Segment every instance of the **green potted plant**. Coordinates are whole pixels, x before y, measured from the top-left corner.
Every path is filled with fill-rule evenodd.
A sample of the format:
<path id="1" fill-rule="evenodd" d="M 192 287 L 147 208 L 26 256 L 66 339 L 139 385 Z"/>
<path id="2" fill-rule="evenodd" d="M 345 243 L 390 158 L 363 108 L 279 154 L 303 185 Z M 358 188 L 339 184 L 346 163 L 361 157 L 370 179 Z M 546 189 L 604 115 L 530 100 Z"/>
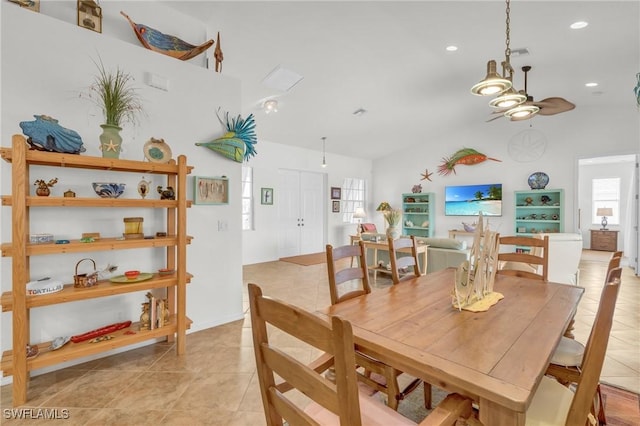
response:
<path id="1" fill-rule="evenodd" d="M 88 97 L 101 108 L 105 122 L 101 126 L 104 132 L 100 135 L 101 149 L 103 157 L 119 158 L 122 141 L 120 133 L 123 124 L 130 123 L 136 124 L 140 113 L 142 113 L 142 102 L 136 88 L 132 86 L 133 77 L 118 67 L 113 71 L 105 69 L 104 65 L 101 60 L 95 63 L 99 73 L 94 76 L 93 82 L 89 88 Z"/>

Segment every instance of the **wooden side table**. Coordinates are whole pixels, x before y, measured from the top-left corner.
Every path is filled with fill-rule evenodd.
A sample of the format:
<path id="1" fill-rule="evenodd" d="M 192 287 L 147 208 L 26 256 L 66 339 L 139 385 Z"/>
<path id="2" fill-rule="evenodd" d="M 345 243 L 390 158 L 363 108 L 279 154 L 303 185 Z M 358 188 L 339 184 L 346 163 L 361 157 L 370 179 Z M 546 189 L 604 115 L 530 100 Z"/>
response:
<path id="1" fill-rule="evenodd" d="M 608 251 L 612 252 L 617 250 L 618 230 L 591 230 L 591 241 L 590 248 L 591 250 Z"/>

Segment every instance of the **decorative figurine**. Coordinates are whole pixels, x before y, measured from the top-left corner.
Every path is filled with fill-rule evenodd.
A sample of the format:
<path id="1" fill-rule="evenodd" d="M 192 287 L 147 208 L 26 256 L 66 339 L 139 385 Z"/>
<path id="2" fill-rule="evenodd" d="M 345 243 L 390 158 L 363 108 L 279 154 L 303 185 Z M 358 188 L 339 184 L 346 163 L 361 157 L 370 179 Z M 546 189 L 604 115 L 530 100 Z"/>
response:
<path id="1" fill-rule="evenodd" d="M 542 195 L 541 197 L 541 201 L 542 205 L 547 205 L 551 202 L 551 198 L 547 195 Z"/>
<path id="2" fill-rule="evenodd" d="M 220 36 L 219 32 L 217 33 L 216 48 L 214 49 L 215 67 L 215 72 L 217 72 L 221 73 L 222 69 L 223 53 L 221 49 Z"/>
<path id="3" fill-rule="evenodd" d="M 456 173 L 455 168 L 456 165 L 474 165 L 489 160 L 501 162 L 502 161 L 488 156 L 470 148 L 464 148 L 457 151 L 449 158 L 443 158 L 442 162 L 438 167 L 438 173 L 445 176 L 450 175 L 453 171 L 454 175 Z"/>
<path id="4" fill-rule="evenodd" d="M 255 155 L 256 153 L 254 146 L 257 142 L 257 138 L 255 132 L 255 123 L 253 114 L 250 114 L 245 120 L 239 114 L 236 118 L 230 119 L 228 111 L 225 115 L 225 124 L 218 114 L 220 108 L 216 114 L 221 124 L 226 127 L 227 131 L 223 136 L 208 142 L 198 142 L 195 146 L 204 146 L 228 158 L 241 163 Z"/>
<path id="5" fill-rule="evenodd" d="M 121 11 L 120 13 L 128 20 L 134 32 L 138 39 L 145 48 L 160 53 L 182 60 L 189 60 L 205 51 L 214 44 L 214 41 L 211 39 L 198 46 L 186 42 L 175 36 L 165 34 L 155 29 L 145 25 L 136 23 L 130 19 L 128 15 Z"/>
<path id="6" fill-rule="evenodd" d="M 65 191 L 63 195 L 65 197 L 72 198 L 76 197 L 76 193 L 70 189 L 66 191 Z"/>
<path id="7" fill-rule="evenodd" d="M 149 302 L 146 302 L 141 304 L 142 308 L 142 313 L 140 317 L 140 330 L 148 330 L 150 329 L 150 325 Z"/>
<path id="8" fill-rule="evenodd" d="M 420 193 L 422 192 L 422 188 L 421 184 L 417 184 L 412 187 L 412 193 Z"/>
<path id="9" fill-rule="evenodd" d="M 526 204 L 525 205 L 527 206 L 532 205 L 533 201 L 534 200 L 530 197 L 526 197 L 524 200 Z"/>
<path id="10" fill-rule="evenodd" d="M 41 196 L 49 196 L 50 194 L 50 190 L 49 188 L 54 186 L 58 181 L 58 180 L 59 179 L 56 178 L 49 180 L 49 182 L 45 182 L 44 180 L 40 179 L 36 180 L 34 184 L 35 185 L 37 186 L 36 191 L 36 195 Z"/>
<path id="11" fill-rule="evenodd" d="M 165 190 L 161 185 L 157 187 L 157 191 L 160 195 L 161 196 L 161 200 L 175 200 L 175 194 L 174 189 L 170 186 L 168 186 Z"/>
<path id="12" fill-rule="evenodd" d="M 148 181 L 144 180 L 144 175 L 142 179 L 138 184 L 137 189 L 140 196 L 144 199 L 149 192 L 151 181 Z"/>
<path id="13" fill-rule="evenodd" d="M 24 121 L 19 123 L 24 134 L 28 137 L 27 142 L 31 147 L 31 149 L 53 152 L 78 154 L 87 150 L 83 147 L 83 142 L 78 132 L 63 127 L 58 124 L 58 120 L 46 115 L 33 115 L 37 119 L 33 121 Z"/>

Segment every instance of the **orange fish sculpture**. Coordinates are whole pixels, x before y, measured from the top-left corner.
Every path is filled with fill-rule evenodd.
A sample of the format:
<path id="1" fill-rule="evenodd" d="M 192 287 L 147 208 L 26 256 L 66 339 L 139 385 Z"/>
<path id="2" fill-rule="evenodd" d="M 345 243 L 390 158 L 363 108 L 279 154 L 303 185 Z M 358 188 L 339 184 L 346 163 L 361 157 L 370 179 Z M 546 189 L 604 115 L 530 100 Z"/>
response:
<path id="1" fill-rule="evenodd" d="M 129 16 L 121 11 L 120 13 L 128 20 L 134 32 L 142 45 L 148 49 L 182 60 L 189 60 L 205 51 L 214 44 L 213 38 L 200 45 L 193 45 L 184 41 L 177 37 L 165 34 L 155 29 L 142 24 L 138 24 L 131 20 Z"/>
<path id="2" fill-rule="evenodd" d="M 443 158 L 443 162 L 438 167 L 438 173 L 445 176 L 449 175 L 453 172 L 455 175 L 455 165 L 474 165 L 488 160 L 497 161 L 502 161 L 497 159 L 489 157 L 471 148 L 464 148 L 454 153 L 450 158 Z"/>

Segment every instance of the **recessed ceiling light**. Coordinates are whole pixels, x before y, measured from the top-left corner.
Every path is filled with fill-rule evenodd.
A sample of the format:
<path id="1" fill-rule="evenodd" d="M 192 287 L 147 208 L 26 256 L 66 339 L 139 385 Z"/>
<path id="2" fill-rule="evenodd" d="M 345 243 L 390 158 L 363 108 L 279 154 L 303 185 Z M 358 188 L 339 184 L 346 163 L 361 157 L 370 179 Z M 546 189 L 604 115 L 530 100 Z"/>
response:
<path id="1" fill-rule="evenodd" d="M 454 45 L 450 45 L 446 47 L 446 50 L 451 52 L 459 50 L 458 49 L 458 47 Z"/>
<path id="2" fill-rule="evenodd" d="M 598 83 L 594 82 L 590 82 L 585 84 L 586 87 L 597 87 L 598 85 Z"/>
<path id="3" fill-rule="evenodd" d="M 580 29 L 584 28 L 588 26 L 588 22 L 584 21 L 579 21 L 572 23 L 570 26 L 571 29 Z"/>

